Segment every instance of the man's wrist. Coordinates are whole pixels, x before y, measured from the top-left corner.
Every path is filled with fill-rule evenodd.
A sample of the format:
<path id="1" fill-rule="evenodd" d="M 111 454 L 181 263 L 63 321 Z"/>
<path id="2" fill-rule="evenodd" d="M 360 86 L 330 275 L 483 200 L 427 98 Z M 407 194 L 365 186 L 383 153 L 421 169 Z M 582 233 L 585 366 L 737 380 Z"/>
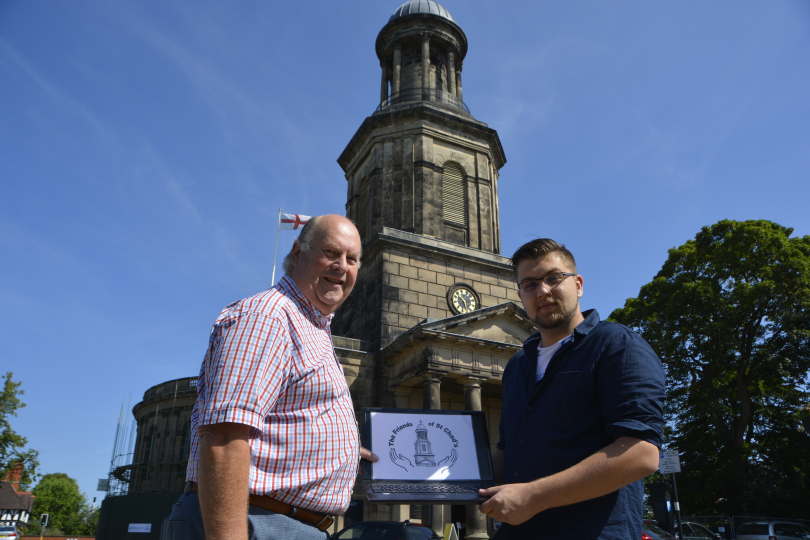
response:
<path id="1" fill-rule="evenodd" d="M 547 495 L 548 485 L 547 478 L 541 478 L 526 484 L 527 500 L 527 506 L 532 510 L 533 516 L 551 507 L 547 499 L 548 499 Z"/>

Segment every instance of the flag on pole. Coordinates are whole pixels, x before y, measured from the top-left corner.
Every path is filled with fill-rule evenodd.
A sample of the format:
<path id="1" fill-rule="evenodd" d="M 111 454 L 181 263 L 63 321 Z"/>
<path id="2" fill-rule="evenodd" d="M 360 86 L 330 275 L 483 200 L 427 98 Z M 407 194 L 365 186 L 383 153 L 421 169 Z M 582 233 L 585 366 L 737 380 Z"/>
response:
<path id="1" fill-rule="evenodd" d="M 275 270 L 278 241 L 278 235 L 280 230 L 297 230 L 303 227 L 311 218 L 310 216 L 285 214 L 279 210 L 279 217 L 277 225 L 276 243 L 274 249 L 273 268 L 271 280 L 275 284 Z"/>
<path id="2" fill-rule="evenodd" d="M 280 213 L 280 219 L 279 230 L 296 230 L 302 227 L 311 217 L 304 215 L 295 215 Z"/>

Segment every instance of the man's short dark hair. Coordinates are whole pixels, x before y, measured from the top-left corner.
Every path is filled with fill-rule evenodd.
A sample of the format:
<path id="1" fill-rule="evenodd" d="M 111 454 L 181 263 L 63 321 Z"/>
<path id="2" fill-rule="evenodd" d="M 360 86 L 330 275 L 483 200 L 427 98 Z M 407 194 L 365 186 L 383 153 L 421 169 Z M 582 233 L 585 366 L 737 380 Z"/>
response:
<path id="1" fill-rule="evenodd" d="M 523 245 L 515 251 L 511 258 L 511 262 L 515 278 L 517 281 L 517 268 L 520 263 L 525 260 L 533 260 L 554 253 L 556 253 L 571 270 L 573 273 L 577 273 L 575 259 L 572 253 L 563 245 L 551 239 L 545 238 L 538 238 Z"/>

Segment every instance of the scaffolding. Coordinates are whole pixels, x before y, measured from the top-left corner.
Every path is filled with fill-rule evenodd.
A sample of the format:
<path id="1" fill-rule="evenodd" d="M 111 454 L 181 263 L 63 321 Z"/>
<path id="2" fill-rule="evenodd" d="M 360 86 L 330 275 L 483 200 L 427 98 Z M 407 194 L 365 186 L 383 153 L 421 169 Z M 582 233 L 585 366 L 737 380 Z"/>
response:
<path id="1" fill-rule="evenodd" d="M 126 413 L 129 409 L 129 403 L 124 410 L 123 402 L 116 431 L 107 488 L 107 497 L 136 493 L 178 491 L 183 489 L 190 445 L 190 420 L 193 406 L 196 399 L 197 377 L 190 377 L 165 382 L 147 390 L 142 401 L 132 408 L 132 416 Z"/>

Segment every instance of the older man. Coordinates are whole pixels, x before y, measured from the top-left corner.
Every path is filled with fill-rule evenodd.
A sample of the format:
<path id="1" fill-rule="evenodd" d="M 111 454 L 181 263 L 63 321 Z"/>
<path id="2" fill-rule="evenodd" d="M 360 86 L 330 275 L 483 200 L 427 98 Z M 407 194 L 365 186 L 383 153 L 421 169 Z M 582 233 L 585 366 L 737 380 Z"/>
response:
<path id="1" fill-rule="evenodd" d="M 332 514 L 344 512 L 349 504 L 360 452 L 365 458 L 375 459 L 368 451 L 359 447 L 356 420 L 344 374 L 334 352 L 329 327 L 334 312 L 351 293 L 360 266 L 361 240 L 352 222 L 342 216 L 329 215 L 312 218 L 302 230 L 284 264 L 285 275 L 275 287 L 226 307 L 215 322 L 198 380 L 198 398 L 191 417 L 192 446 L 187 473 L 188 485 L 170 516 L 169 537 L 176 540 L 187 539 L 325 539 Z"/>
<path id="2" fill-rule="evenodd" d="M 537 239 L 519 248 L 511 259 L 523 306 L 538 329 L 506 366 L 503 377 L 503 401 L 499 442 L 493 454 L 496 472 L 502 474 L 505 484 L 481 492 L 491 498 L 480 506 L 481 512 L 505 522 L 497 538 L 509 539 L 600 540 L 641 539 L 643 487 L 641 479 L 657 469 L 662 433 L 662 404 L 664 397 L 664 372 L 659 360 L 646 341 L 620 324 L 600 321 L 596 310 L 581 312 L 579 302 L 583 292 L 583 277 L 578 274 L 572 253 L 551 239 Z"/>

